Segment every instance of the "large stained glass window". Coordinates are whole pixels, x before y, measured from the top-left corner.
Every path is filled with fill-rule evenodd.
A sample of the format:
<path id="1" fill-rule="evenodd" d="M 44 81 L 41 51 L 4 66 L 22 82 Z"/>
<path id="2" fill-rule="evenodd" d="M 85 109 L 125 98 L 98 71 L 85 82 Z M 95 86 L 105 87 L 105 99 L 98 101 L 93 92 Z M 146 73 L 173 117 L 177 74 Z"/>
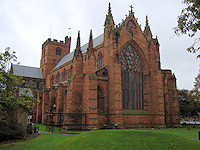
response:
<path id="1" fill-rule="evenodd" d="M 127 45 L 122 51 L 120 56 L 120 60 L 122 69 L 121 70 L 122 85 L 122 89 L 123 95 L 122 93 L 123 103 L 123 109 L 136 110 L 143 110 L 144 108 L 143 86 L 143 67 L 140 59 L 138 54 L 135 49 L 132 45 Z"/>

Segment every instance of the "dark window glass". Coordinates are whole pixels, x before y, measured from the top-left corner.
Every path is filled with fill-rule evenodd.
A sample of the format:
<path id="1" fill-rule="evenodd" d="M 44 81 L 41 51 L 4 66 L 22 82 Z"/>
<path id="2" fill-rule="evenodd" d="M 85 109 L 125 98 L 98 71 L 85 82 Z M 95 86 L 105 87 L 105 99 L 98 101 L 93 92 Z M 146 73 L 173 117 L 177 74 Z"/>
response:
<path id="1" fill-rule="evenodd" d="M 61 49 L 60 48 L 56 48 L 56 55 L 60 56 L 61 54 Z"/>
<path id="2" fill-rule="evenodd" d="M 121 74 L 122 82 L 122 93 L 123 105 L 123 109 L 138 110 L 143 110 L 144 108 L 143 104 L 144 105 L 143 86 L 143 67 L 140 59 L 139 56 L 136 51 L 132 46 L 133 45 L 128 45 L 121 51 L 120 56 L 120 61 L 122 70 Z"/>
<path id="3" fill-rule="evenodd" d="M 101 52 L 98 53 L 98 57 L 97 68 L 100 69 L 103 65 L 103 56 Z"/>

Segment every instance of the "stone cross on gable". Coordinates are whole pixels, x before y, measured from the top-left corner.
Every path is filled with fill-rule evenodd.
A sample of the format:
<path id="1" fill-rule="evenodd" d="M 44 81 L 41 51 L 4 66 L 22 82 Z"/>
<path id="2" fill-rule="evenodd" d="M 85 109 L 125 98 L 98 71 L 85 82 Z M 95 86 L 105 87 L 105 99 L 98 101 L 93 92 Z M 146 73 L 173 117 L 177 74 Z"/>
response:
<path id="1" fill-rule="evenodd" d="M 131 4 L 130 9 L 131 7 L 131 13 L 133 13 L 133 6 Z"/>

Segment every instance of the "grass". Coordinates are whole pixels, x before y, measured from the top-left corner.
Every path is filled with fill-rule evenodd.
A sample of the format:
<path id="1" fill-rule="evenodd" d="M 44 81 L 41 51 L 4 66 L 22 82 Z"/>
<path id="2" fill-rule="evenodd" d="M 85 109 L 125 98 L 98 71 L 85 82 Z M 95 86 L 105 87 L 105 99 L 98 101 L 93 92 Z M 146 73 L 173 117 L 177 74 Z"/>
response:
<path id="1" fill-rule="evenodd" d="M 34 127 L 39 127 L 39 130 L 42 131 L 46 131 L 46 125 L 38 124 L 34 123 L 33 126 Z"/>
<path id="2" fill-rule="evenodd" d="M 170 149 L 168 150 L 174 149 L 187 150 L 198 150 L 200 146 L 200 141 L 192 140 L 188 137 L 198 137 L 198 129 L 187 130 L 183 128 L 181 129 L 166 129 L 144 130 L 103 130 L 84 132 L 77 136 L 66 135 L 62 135 L 42 134 L 38 137 L 36 139 L 24 142 L 20 142 L 8 144 L 0 145 L 0 149 L 43 149 L 41 150 L 50 149 L 81 149 L 93 150 L 104 149 L 142 149 L 165 150 Z"/>
<path id="3" fill-rule="evenodd" d="M 23 142 L 19 142 L 8 144 L 0 145 L 0 149 L 3 150 L 11 150 L 9 149 L 20 150 L 52 150 L 57 149 L 58 147 L 63 145 L 67 139 L 71 138 L 74 136 L 66 135 L 59 135 L 45 134 L 41 134 L 40 136 L 33 140 L 31 140 Z"/>
<path id="4" fill-rule="evenodd" d="M 184 130 L 178 130 L 177 134 L 175 133 L 176 129 L 174 130 L 156 130 L 152 131 L 148 130 L 115 130 L 106 130 L 96 131 L 85 133 L 82 134 L 78 136 L 68 140 L 67 141 L 64 148 L 67 149 L 80 149 L 84 147 L 84 149 L 138 149 L 144 149 L 161 150 L 170 149 L 168 150 L 175 149 L 181 149 L 179 150 L 189 149 L 198 150 L 200 146 L 200 141 L 196 141 L 189 139 L 190 135 L 194 136 L 195 132 L 190 132 L 190 134 L 186 134 Z"/>

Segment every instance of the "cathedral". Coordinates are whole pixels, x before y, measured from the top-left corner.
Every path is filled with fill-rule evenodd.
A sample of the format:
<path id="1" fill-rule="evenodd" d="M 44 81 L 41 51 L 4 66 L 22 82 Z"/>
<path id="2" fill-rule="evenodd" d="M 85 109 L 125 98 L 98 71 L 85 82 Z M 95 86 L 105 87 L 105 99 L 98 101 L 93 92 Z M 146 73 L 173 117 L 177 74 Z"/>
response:
<path id="1" fill-rule="evenodd" d="M 179 103 L 177 98 L 176 79 L 171 70 L 161 69 L 160 60 L 159 43 L 157 37 L 153 38 L 151 30 L 146 16 L 146 24 L 143 31 L 135 18 L 132 7 L 125 19 L 116 26 L 111 11 L 110 3 L 108 9 L 104 25 L 104 32 L 100 35 L 93 39 L 92 29 L 89 34 L 89 42 L 81 47 L 80 42 L 80 32 L 78 32 L 76 48 L 72 53 L 70 49 L 71 41 L 71 37 L 66 36 L 64 41 L 53 40 L 49 38 L 42 44 L 42 53 L 40 63 L 40 68 L 34 68 L 16 65 L 11 66 L 14 74 L 19 67 L 22 70 L 18 76 L 23 76 L 31 80 L 31 84 L 35 83 L 34 96 L 41 101 L 37 102 L 33 110 L 33 119 L 37 123 L 47 124 L 52 118 L 55 125 L 59 124 L 68 128 L 79 127 L 82 129 L 94 129 L 109 128 L 116 124 L 121 128 L 148 127 L 174 127 L 179 125 Z M 25 76 L 21 73 L 29 72 L 29 75 Z"/>

